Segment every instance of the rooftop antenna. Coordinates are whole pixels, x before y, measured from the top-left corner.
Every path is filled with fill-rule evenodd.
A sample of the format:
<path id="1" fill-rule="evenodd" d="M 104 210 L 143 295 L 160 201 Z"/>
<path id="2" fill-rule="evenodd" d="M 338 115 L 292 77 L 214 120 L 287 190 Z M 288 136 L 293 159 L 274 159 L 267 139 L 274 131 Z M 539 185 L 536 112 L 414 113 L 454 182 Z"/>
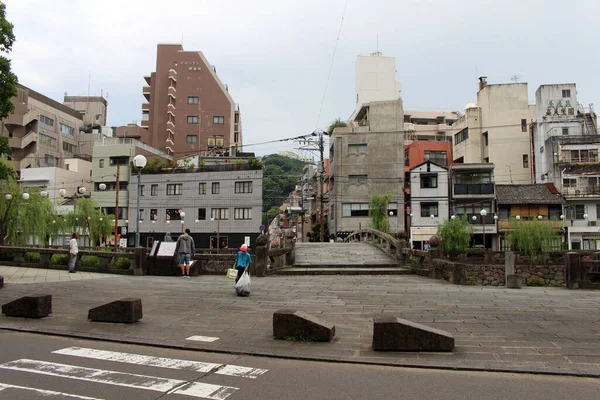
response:
<path id="1" fill-rule="evenodd" d="M 376 49 L 377 53 L 379 53 L 378 38 L 378 33 L 376 36 Z"/>
<path id="2" fill-rule="evenodd" d="M 511 81 L 514 83 L 518 83 L 521 78 L 521 75 L 516 74 L 511 77 Z"/>

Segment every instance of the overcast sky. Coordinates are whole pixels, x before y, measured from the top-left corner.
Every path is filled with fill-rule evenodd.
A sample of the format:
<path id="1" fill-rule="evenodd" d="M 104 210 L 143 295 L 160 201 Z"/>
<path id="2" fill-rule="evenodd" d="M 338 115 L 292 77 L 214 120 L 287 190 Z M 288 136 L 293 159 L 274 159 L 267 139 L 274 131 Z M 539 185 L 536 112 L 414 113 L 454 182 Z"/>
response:
<path id="1" fill-rule="evenodd" d="M 295 148 L 294 142 L 251 146 L 265 141 L 302 135 L 327 126 L 336 117 L 347 118 L 355 108 L 354 67 L 356 55 L 366 55 L 379 49 L 384 55 L 397 57 L 397 78 L 401 83 L 405 109 L 462 111 L 465 104 L 476 101 L 476 75 L 486 75 L 489 83 L 508 83 L 515 74 L 529 84 L 529 102 L 535 102 L 534 92 L 540 84 L 575 82 L 578 88 L 578 101 L 586 105 L 600 99 L 599 65 L 600 0 L 304 0 L 300 1 L 280 0 L 107 0 L 101 1 L 65 0 L 5 0 L 8 21 L 13 22 L 16 41 L 9 56 L 20 83 L 61 102 L 65 91 L 72 95 L 86 95 L 91 72 L 90 95 L 108 95 L 108 124 L 114 126 L 141 120 L 143 76 L 155 70 L 156 43 L 181 43 L 182 34 L 184 50 L 203 51 L 241 109 L 246 150 L 262 155 Z M 330 80 L 325 89 L 344 9 L 345 13 Z"/>

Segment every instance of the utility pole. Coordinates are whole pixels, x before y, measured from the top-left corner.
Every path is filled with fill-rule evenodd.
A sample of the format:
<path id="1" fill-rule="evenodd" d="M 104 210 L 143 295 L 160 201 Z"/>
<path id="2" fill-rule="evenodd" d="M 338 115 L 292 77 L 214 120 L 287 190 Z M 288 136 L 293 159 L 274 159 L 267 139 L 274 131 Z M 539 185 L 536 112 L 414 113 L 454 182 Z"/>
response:
<path id="1" fill-rule="evenodd" d="M 114 235 L 115 245 L 115 252 L 119 251 L 118 250 L 118 223 L 119 217 L 118 219 L 119 205 L 119 189 L 120 181 L 119 183 L 120 177 L 120 165 L 117 160 L 116 188 L 116 197 L 115 218 L 115 225 L 114 229 L 115 229 Z"/>
<path id="2" fill-rule="evenodd" d="M 320 241 L 324 243 L 324 222 L 323 218 L 324 196 L 324 176 L 325 172 L 324 157 L 324 147 L 323 130 L 319 134 L 319 143 L 320 163 L 319 167 L 320 171 L 320 210 L 319 214 L 320 222 Z"/>

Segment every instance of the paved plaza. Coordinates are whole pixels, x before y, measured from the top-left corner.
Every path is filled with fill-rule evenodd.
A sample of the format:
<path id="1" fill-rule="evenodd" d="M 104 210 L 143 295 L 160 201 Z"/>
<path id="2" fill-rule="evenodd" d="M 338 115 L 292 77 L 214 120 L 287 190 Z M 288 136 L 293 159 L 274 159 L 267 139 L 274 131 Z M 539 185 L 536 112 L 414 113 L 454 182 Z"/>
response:
<path id="1" fill-rule="evenodd" d="M 0 303 L 4 304 L 19 297 L 34 294 L 53 294 L 53 315 L 39 320 L 0 316 L 0 328 L 181 348 L 292 358 L 390 365 L 455 369 L 547 373 L 600 376 L 600 292 L 559 288 L 525 288 L 518 290 L 491 287 L 457 286 L 441 281 L 410 275 L 386 276 L 275 276 L 252 279 L 252 295 L 246 298 L 235 296 L 232 281 L 224 276 L 201 276 L 184 279 L 177 277 L 121 276 L 86 273 L 69 274 L 65 271 L 51 271 L 1 266 L 0 272 L 5 278 L 5 287 L 0 290 Z M 371 351 L 373 316 L 389 314 L 450 332 L 457 339 L 454 353 L 384 353 Z M 309 343 L 272 340 L 272 314 L 283 307 L 299 309 L 336 325 L 336 337 L 332 343 Z M 89 322 L 86 315 L 90 308 L 126 297 L 142 298 L 144 318 L 135 325 Z M 188 340 L 195 336 L 211 341 Z"/>

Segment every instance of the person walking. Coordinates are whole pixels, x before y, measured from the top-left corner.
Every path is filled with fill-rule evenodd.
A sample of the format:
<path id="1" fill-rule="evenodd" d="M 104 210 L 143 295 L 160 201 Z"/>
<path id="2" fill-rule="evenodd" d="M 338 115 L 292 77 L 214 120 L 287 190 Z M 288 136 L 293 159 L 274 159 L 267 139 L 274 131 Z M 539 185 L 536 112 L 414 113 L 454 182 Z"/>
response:
<path id="1" fill-rule="evenodd" d="M 69 242 L 69 251 L 68 272 L 70 273 L 74 273 L 78 272 L 75 269 L 77 260 L 78 252 L 78 236 L 79 238 L 78 232 L 73 232 L 72 237 Z"/>
<path id="2" fill-rule="evenodd" d="M 248 252 L 248 246 L 244 243 L 240 248 L 236 256 L 235 265 L 237 272 L 237 276 L 235 282 L 237 283 L 243 274 L 246 269 L 252 262 L 250 254 Z"/>
<path id="3" fill-rule="evenodd" d="M 182 277 L 186 278 L 190 277 L 191 258 L 195 253 L 195 244 L 193 239 L 190 235 L 190 229 L 185 229 L 185 232 L 178 238 L 175 251 L 179 254 L 179 264 L 181 271 Z"/>

